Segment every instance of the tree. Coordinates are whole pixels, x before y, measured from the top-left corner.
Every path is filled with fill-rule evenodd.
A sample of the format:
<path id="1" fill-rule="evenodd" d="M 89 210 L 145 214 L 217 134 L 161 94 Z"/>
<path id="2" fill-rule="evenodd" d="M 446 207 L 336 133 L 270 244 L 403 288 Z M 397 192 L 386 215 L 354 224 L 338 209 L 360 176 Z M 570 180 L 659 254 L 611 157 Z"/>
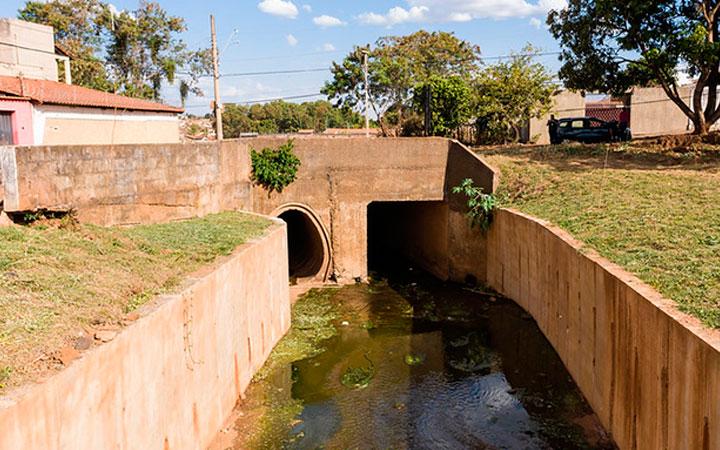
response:
<path id="1" fill-rule="evenodd" d="M 480 51 L 479 47 L 459 39 L 451 33 L 441 32 L 429 32 L 422 30 L 410 35 L 398 37 L 391 36 L 379 39 L 373 49 L 370 45 L 363 47 L 357 47 L 340 63 L 333 63 L 332 71 L 333 79 L 326 84 L 322 91 L 338 106 L 353 108 L 364 106 L 365 87 L 363 67 L 363 53 L 368 52 L 370 106 L 374 112 L 385 135 L 390 135 L 390 127 L 401 128 L 403 123 L 405 110 L 412 105 L 413 87 L 426 82 L 433 76 L 447 77 L 456 76 L 469 80 L 478 69 Z"/>
<path id="2" fill-rule="evenodd" d="M 268 103 L 249 106 L 233 104 L 226 104 L 223 119 L 223 128 L 225 136 L 232 138 L 238 137 L 241 133 L 252 132 L 263 134 L 286 133 L 296 132 L 302 129 L 310 129 L 321 132 L 328 128 L 358 128 L 362 122 L 359 115 L 351 110 L 335 108 L 332 104 L 326 101 L 307 102 L 299 104 L 278 100 Z"/>
<path id="3" fill-rule="evenodd" d="M 552 98 L 557 89 L 552 80 L 552 76 L 542 64 L 533 62 L 534 56 L 538 50 L 528 45 L 520 54 L 513 54 L 509 59 L 487 67 L 476 80 L 477 104 L 476 109 L 479 124 L 489 139 L 496 142 L 517 142 L 520 138 L 521 129 L 530 119 L 542 117 L 552 108 Z"/>
<path id="4" fill-rule="evenodd" d="M 169 15 L 158 3 L 141 1 L 136 10 L 118 12 L 102 0 L 53 0 L 48 2 L 28 1 L 18 15 L 20 19 L 53 26 L 56 40 L 72 57 L 71 67 L 74 84 L 141 98 L 159 99 L 163 82 L 174 83 L 179 72 L 183 69 L 187 75 L 179 84 L 182 102 L 190 92 L 201 95 L 198 85 L 198 78 L 210 71 L 210 53 L 207 49 L 189 50 L 186 45 L 177 35 L 186 30 L 184 19 Z"/>
<path id="5" fill-rule="evenodd" d="M 720 80 L 720 37 L 718 22 L 720 18 L 720 2 L 708 0 L 570 0 L 566 9 L 549 13 L 548 22 L 552 33 L 560 42 L 562 48 L 560 76 L 569 88 L 618 94 L 626 93 L 632 86 L 660 85 L 668 97 L 693 122 L 695 134 L 706 134 L 711 126 L 720 119 L 717 91 Z M 678 76 L 681 67 L 697 79 L 691 99 L 687 102 L 680 95 Z"/>
<path id="6" fill-rule="evenodd" d="M 436 136 L 448 136 L 460 126 L 464 124 L 471 118 L 472 112 L 471 108 L 472 92 L 467 82 L 460 77 L 456 76 L 447 77 L 431 76 L 428 81 L 415 88 L 415 97 L 414 101 L 416 112 L 423 117 L 427 107 L 430 112 L 430 134 Z"/>

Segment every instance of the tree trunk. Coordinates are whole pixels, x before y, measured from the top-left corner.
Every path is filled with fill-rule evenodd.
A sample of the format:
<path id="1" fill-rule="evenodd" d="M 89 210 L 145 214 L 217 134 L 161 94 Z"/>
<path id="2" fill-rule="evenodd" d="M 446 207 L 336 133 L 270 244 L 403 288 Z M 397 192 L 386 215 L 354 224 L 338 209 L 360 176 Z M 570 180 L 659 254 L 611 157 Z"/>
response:
<path id="1" fill-rule="evenodd" d="M 708 134 L 710 129 L 710 125 L 705 121 L 704 116 L 700 115 L 699 117 L 697 116 L 692 119 L 694 128 L 692 135 L 704 136 Z"/>

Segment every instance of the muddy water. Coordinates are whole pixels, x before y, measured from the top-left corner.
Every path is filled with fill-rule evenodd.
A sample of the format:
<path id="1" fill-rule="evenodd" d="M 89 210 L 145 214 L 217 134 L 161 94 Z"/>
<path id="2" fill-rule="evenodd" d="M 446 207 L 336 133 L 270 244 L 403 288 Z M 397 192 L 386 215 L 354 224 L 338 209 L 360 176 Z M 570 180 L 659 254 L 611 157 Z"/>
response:
<path id="1" fill-rule="evenodd" d="M 234 426 L 235 439 L 230 448 L 350 449 L 537 449 L 614 448 L 557 356 L 531 318 L 512 302 L 496 296 L 438 282 L 410 270 L 390 280 L 343 288 L 332 294 L 336 315 L 337 336 L 323 342 L 323 351 L 313 357 L 277 368 L 271 376 L 250 388 L 247 400 L 240 405 L 238 422 Z"/>

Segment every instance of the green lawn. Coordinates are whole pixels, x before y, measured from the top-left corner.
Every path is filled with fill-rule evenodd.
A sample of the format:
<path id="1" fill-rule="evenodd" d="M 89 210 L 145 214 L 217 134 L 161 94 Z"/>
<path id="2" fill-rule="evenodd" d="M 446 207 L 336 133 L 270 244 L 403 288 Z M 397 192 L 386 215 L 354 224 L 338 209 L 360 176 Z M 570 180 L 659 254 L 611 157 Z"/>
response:
<path id="1" fill-rule="evenodd" d="M 59 220 L 40 220 L 28 226 L 15 226 L 0 229 L 0 390 L 26 382 L 58 367 L 57 353 L 60 349 L 73 346 L 77 337 L 94 329 L 121 325 L 126 315 L 160 293 L 171 291 L 188 274 L 211 262 L 220 255 L 227 255 L 247 240 L 262 235 L 270 223 L 267 219 L 240 213 L 223 213 L 199 219 L 127 228 L 108 228 L 77 224 L 67 218 Z"/>
<path id="2" fill-rule="evenodd" d="M 720 328 L 720 151 L 710 148 L 678 152 L 644 146 L 642 141 L 629 145 L 568 146 L 486 150 L 477 151 L 501 171 L 501 186 L 498 193 L 503 205 L 550 221 L 566 230 L 602 255 L 633 273 L 679 305 L 680 309 L 699 318 L 709 327 Z"/>

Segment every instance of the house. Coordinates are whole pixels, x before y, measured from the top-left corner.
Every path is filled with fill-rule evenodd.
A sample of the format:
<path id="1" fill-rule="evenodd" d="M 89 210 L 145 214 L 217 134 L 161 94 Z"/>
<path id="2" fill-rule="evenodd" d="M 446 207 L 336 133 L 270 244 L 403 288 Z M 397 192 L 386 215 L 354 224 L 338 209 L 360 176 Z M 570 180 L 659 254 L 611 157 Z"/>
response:
<path id="1" fill-rule="evenodd" d="M 163 143 L 175 143 L 181 140 L 179 116 L 184 109 L 141 99 L 132 98 L 77 86 L 71 84 L 69 57 L 54 45 L 53 28 L 12 19 L 0 19 L 0 145 L 81 145 Z M 63 65 L 63 82 L 59 82 L 59 69 Z"/>
<path id="2" fill-rule="evenodd" d="M 180 142 L 180 124 L 179 117 L 183 109 L 144 100 L 132 98 L 53 81 L 0 76 L 0 144 L 33 145 L 73 145 L 151 143 L 171 143 Z"/>

